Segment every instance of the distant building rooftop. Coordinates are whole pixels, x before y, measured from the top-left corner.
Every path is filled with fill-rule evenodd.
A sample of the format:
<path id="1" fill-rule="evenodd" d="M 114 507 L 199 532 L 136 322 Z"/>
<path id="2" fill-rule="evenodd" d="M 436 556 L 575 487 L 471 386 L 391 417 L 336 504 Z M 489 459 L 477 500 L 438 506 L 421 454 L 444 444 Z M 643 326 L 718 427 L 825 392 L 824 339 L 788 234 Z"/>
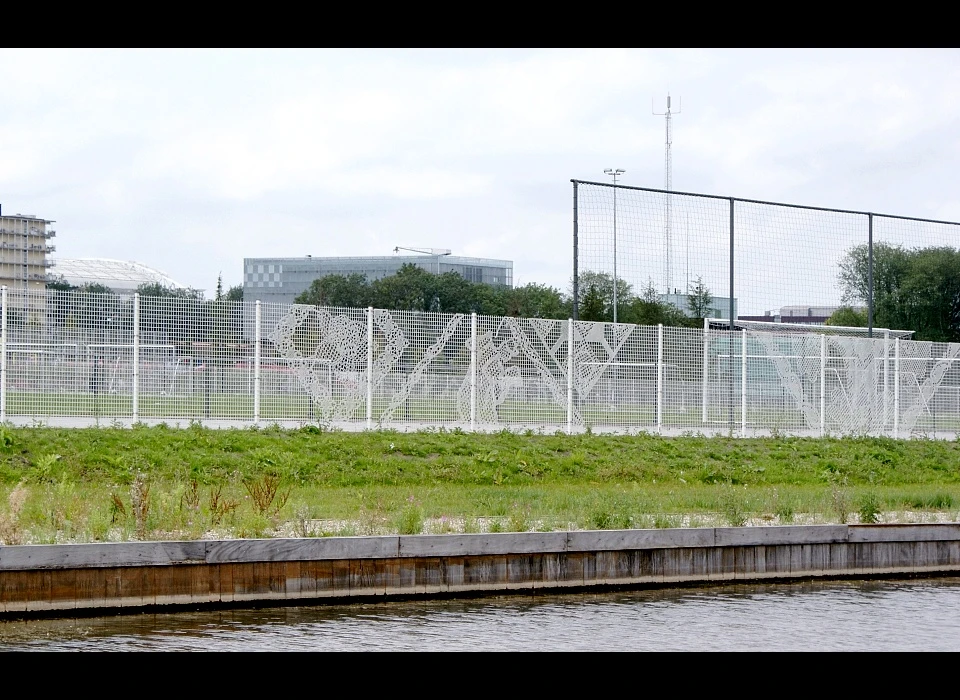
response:
<path id="1" fill-rule="evenodd" d="M 55 260 L 54 275 L 63 277 L 69 283 L 76 286 L 87 284 L 100 284 L 118 292 L 134 292 L 140 285 L 157 283 L 169 288 L 182 289 L 186 287 L 164 273 L 139 262 L 118 260 L 105 258 L 60 258 Z"/>

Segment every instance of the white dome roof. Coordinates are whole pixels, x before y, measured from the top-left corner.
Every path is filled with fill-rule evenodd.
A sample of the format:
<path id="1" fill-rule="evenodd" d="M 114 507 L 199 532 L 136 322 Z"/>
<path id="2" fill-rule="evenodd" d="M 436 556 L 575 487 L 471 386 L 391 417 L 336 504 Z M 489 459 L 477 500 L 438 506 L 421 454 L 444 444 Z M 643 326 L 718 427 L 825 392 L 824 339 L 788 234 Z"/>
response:
<path id="1" fill-rule="evenodd" d="M 142 284 L 158 283 L 169 288 L 180 289 L 186 288 L 164 273 L 136 261 L 125 261 L 103 258 L 54 258 L 53 275 L 65 278 L 68 283 L 78 286 L 90 283 L 103 285 L 117 292 L 133 292 Z"/>

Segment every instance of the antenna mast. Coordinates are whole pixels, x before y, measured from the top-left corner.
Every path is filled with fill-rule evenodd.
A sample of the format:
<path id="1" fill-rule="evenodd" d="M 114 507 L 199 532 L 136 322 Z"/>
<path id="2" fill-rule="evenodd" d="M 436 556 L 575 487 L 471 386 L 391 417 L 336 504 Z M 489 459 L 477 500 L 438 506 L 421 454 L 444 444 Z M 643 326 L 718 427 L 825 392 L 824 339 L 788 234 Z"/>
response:
<path id="1" fill-rule="evenodd" d="M 663 114 L 652 111 L 655 116 L 665 116 L 665 188 L 668 192 L 672 190 L 672 145 L 671 122 L 673 113 L 671 107 L 671 98 L 668 92 L 666 99 L 666 110 Z M 671 259 L 672 255 L 671 236 L 671 211 L 672 199 L 668 193 L 666 197 L 664 245 L 664 286 L 667 294 L 672 293 L 671 284 Z M 681 114 L 680 103 L 678 99 L 678 109 L 675 114 Z"/>

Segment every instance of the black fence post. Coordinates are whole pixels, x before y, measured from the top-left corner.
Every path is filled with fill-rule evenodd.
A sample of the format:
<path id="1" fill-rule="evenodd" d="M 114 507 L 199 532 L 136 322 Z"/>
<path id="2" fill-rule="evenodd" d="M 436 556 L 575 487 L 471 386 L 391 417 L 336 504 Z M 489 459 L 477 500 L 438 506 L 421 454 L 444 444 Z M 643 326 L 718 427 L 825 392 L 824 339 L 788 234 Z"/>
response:
<path id="1" fill-rule="evenodd" d="M 573 180 L 573 274 L 572 287 L 573 291 L 572 306 L 572 320 L 578 320 L 579 295 L 578 278 L 578 185 L 577 181 Z"/>
<path id="2" fill-rule="evenodd" d="M 868 304 L 868 337 L 873 337 L 874 315 L 873 286 L 874 286 L 873 277 L 873 214 L 868 212 Z"/>
<path id="3" fill-rule="evenodd" d="M 734 382 L 733 367 L 733 336 L 735 315 L 734 302 L 734 259 L 735 249 L 734 198 L 729 199 L 729 235 L 730 241 L 729 264 L 729 334 L 727 339 L 728 357 L 729 390 L 728 411 L 728 427 L 732 434 L 733 428 Z"/>

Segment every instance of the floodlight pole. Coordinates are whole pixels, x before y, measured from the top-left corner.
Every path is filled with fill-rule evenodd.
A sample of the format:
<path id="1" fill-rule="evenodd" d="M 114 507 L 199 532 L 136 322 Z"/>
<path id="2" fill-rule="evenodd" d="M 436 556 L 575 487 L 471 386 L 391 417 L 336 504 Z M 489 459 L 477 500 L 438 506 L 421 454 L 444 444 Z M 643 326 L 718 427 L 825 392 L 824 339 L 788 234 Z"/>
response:
<path id="1" fill-rule="evenodd" d="M 441 257 L 452 254 L 448 252 L 437 253 L 432 250 L 428 250 L 416 249 L 398 246 L 394 247 L 394 253 L 397 253 L 402 250 L 419 253 L 431 256 L 436 258 L 437 266 L 437 275 L 440 275 L 440 261 Z"/>
<path id="2" fill-rule="evenodd" d="M 613 323 L 617 323 L 618 319 L 617 265 L 617 190 L 616 185 L 619 176 L 626 171 L 622 169 L 605 169 L 604 173 L 612 177 L 614 186 L 613 191 Z"/>

